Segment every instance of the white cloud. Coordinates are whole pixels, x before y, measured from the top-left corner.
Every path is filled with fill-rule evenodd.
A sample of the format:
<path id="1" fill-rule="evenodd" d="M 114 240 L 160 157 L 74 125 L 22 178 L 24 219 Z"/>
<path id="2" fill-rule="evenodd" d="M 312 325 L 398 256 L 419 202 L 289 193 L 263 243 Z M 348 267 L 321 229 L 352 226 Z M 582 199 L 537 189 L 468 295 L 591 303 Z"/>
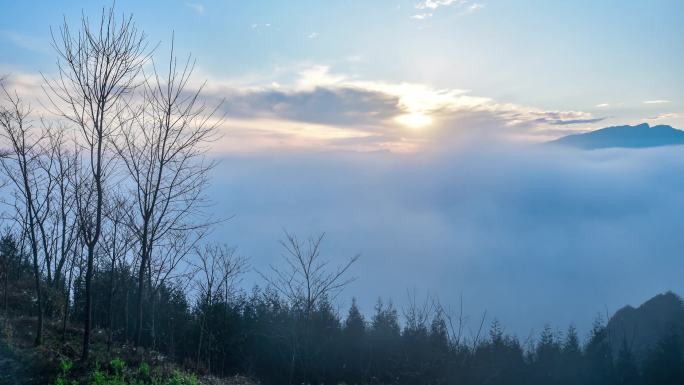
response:
<path id="1" fill-rule="evenodd" d="M 485 4 L 467 0 L 425 0 L 415 5 L 414 9 L 429 11 L 412 15 L 412 18 L 418 20 L 424 20 L 433 16 L 438 9 L 443 8 L 456 8 L 460 14 L 464 14 L 474 12 L 484 8 Z"/>
<path id="2" fill-rule="evenodd" d="M 317 32 L 313 32 L 311 33 L 306 37 L 310 39 L 315 39 L 319 37 L 319 33 Z"/>
<path id="3" fill-rule="evenodd" d="M 576 127 L 587 130 L 602 120 L 587 112 L 568 110 L 549 110 L 499 101 L 456 88 L 439 88 L 417 83 L 400 83 L 361 79 L 357 77 L 331 71 L 330 66 L 314 65 L 285 70 L 276 76 L 261 76 L 249 82 L 224 81 L 210 78 L 203 94 L 210 104 L 225 100 L 221 108 L 227 118 L 222 125 L 228 139 L 216 146 L 224 149 L 231 148 L 228 142 L 239 143 L 239 150 L 256 152 L 279 145 L 283 148 L 340 149 L 356 151 L 388 150 L 398 152 L 413 152 L 433 146 L 448 146 L 464 138 L 485 136 L 489 138 L 540 141 L 557 137 Z M 41 99 L 41 76 L 26 74 L 15 74 L 7 79 L 7 84 L 29 100 Z"/>
<path id="4" fill-rule="evenodd" d="M 645 104 L 667 104 L 671 102 L 668 100 L 647 100 L 642 102 Z"/>
<path id="5" fill-rule="evenodd" d="M 264 28 L 270 28 L 272 24 L 268 23 L 254 23 L 251 25 L 251 29 L 256 30 L 258 30 Z"/>
<path id="6" fill-rule="evenodd" d="M 468 11 L 473 12 L 481 9 L 485 7 L 485 5 L 481 3 L 473 3 L 468 7 Z"/>
<path id="7" fill-rule="evenodd" d="M 416 9 L 430 9 L 434 10 L 440 7 L 453 5 L 456 4 L 461 4 L 467 2 L 462 0 L 426 0 L 416 5 Z"/>
<path id="8" fill-rule="evenodd" d="M 200 3 L 190 2 L 186 2 L 185 5 L 190 8 L 195 12 L 198 14 L 203 14 L 205 10 L 204 7 L 204 5 Z"/>
<path id="9" fill-rule="evenodd" d="M 225 99 L 224 112 L 232 120 L 233 127 L 255 127 L 262 124 L 261 137 L 275 126 L 274 122 L 280 121 L 291 129 L 276 132 L 284 143 L 293 143 L 297 140 L 284 140 L 283 136 L 291 136 L 301 126 L 299 141 L 305 136 L 316 139 L 318 148 L 344 148 L 348 150 L 388 149 L 404 151 L 416 151 L 423 147 L 452 143 L 464 137 L 485 135 L 508 139 L 540 141 L 554 138 L 572 131 L 571 127 L 579 127 L 583 130 L 590 129 L 604 119 L 587 112 L 568 110 L 549 110 L 498 101 L 488 97 L 473 95 L 468 90 L 454 89 L 441 89 L 418 83 L 397 83 L 363 79 L 331 71 L 329 66 L 318 65 L 302 68 L 294 75 L 246 86 L 216 82 L 207 91 L 215 100 Z M 346 130 L 350 136 L 340 135 Z M 241 129 L 240 134 L 246 134 L 247 130 Z"/>
<path id="10" fill-rule="evenodd" d="M 683 178 L 684 158 L 680 148 L 618 149 L 591 151 L 541 146 L 486 145 L 472 142 L 459 150 L 416 157 L 383 153 L 276 153 L 234 156 L 223 160 L 216 171 L 211 193 L 220 198 L 216 212 L 237 216 L 216 236 L 235 241 L 257 269 L 269 265 L 278 253 L 278 243 L 263 240 L 279 239 L 283 226 L 305 235 L 325 231 L 331 236 L 325 248 L 335 255 L 363 254 L 353 274 L 359 277 L 345 292 L 344 297 L 360 296 L 362 309 L 371 312 L 377 296 L 393 296 L 401 308 L 407 286 L 438 294 L 445 305 L 458 305 L 462 291 L 466 302 L 465 314 L 477 315 L 486 309 L 523 338 L 548 323 L 562 328 L 571 322 L 587 332 L 597 311 L 612 310 L 663 290 L 684 291 L 681 229 L 684 224 Z M 521 312 L 515 298 L 526 298 L 526 312 Z M 560 300 L 564 306 L 553 307 Z"/>
<path id="11" fill-rule="evenodd" d="M 683 114 L 675 113 L 664 113 L 646 119 L 646 120 L 653 121 L 668 120 L 680 118 Z"/>
<path id="12" fill-rule="evenodd" d="M 5 40 L 17 46 L 30 51 L 44 53 L 51 51 L 49 45 L 45 43 L 45 41 L 14 31 L 0 30 L 0 39 Z"/>
<path id="13" fill-rule="evenodd" d="M 596 108 L 606 108 L 610 107 L 610 104 L 608 103 L 603 103 L 595 105 Z"/>
<path id="14" fill-rule="evenodd" d="M 32 111 L 37 112 L 42 114 L 47 113 L 47 109 L 42 108 L 45 103 L 41 103 L 41 99 L 44 95 L 44 91 L 42 85 L 44 82 L 42 76 L 36 73 L 24 73 L 12 71 L 7 71 L 0 67 L 0 77 L 1 78 L 5 87 L 12 92 L 16 92 L 23 100 L 31 104 Z"/>
<path id="15" fill-rule="evenodd" d="M 434 14 L 430 13 L 424 13 L 422 14 L 416 14 L 412 16 L 413 19 L 422 20 L 426 19 L 432 16 Z"/>

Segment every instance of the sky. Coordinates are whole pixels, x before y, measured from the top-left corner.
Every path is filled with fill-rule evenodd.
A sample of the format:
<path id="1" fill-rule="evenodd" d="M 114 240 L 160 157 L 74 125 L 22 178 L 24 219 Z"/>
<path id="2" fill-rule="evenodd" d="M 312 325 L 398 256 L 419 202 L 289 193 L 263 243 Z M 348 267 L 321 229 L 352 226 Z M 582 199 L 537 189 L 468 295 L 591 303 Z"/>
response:
<path id="1" fill-rule="evenodd" d="M 680 202 L 684 158 L 678 148 L 584 151 L 545 146 L 544 142 L 569 134 L 620 124 L 668 124 L 684 129 L 684 23 L 684 3 L 677 0 L 540 1 L 536 0 L 280 1 L 118 1 L 117 11 L 134 15 L 138 27 L 145 31 L 157 61 L 167 56 L 173 34 L 177 54 L 198 60 L 192 84 L 207 82 L 202 96 L 210 103 L 221 103 L 221 139 L 213 144 L 210 156 L 220 159 L 210 192 L 218 215 L 233 218 L 213 234 L 239 249 L 257 270 L 277 261 L 283 228 L 305 236 L 326 232 L 325 249 L 333 260 L 358 253 L 362 256 L 353 272 L 358 278 L 338 300 L 343 309 L 355 295 L 368 313 L 379 296 L 403 304 L 409 291 L 438 296 L 442 302 L 455 306 L 463 298 L 466 311 L 476 319 L 485 311 L 520 336 L 548 324 L 562 328 L 571 322 L 586 330 L 597 314 L 640 302 L 666 289 L 684 292 L 684 282 L 674 273 L 683 269 L 681 230 L 684 208 Z M 40 111 L 42 73 L 49 77 L 57 71 L 49 33 L 64 21 L 74 26 L 82 13 L 94 18 L 109 1 L 0 1 L 4 17 L 0 29 L 0 73 Z M 245 285 L 261 282 L 254 271 L 245 278 Z"/>

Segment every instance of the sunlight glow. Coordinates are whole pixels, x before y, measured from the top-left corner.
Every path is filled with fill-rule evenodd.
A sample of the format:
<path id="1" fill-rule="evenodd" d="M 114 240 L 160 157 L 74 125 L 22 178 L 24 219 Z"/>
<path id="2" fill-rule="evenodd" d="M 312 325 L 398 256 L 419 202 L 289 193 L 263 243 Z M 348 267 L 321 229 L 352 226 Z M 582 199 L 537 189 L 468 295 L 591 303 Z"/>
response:
<path id="1" fill-rule="evenodd" d="M 426 127 L 433 123 L 433 119 L 429 116 L 425 114 L 417 112 L 409 113 L 408 114 L 400 115 L 395 118 L 395 121 L 407 127 L 417 129 Z"/>

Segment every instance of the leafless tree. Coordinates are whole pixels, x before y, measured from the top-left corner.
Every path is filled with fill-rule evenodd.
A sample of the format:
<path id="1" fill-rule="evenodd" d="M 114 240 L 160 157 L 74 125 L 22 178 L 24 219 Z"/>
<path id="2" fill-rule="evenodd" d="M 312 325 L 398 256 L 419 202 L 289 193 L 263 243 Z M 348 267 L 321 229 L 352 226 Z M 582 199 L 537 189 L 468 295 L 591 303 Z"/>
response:
<path id="1" fill-rule="evenodd" d="M 467 317 L 465 317 L 463 309 L 463 297 L 461 293 L 458 313 L 456 313 L 450 309 L 445 308 L 439 301 L 436 301 L 436 306 L 438 310 L 445 318 L 448 328 L 449 339 L 452 341 L 455 346 L 460 346 L 464 329 L 467 322 Z"/>
<path id="2" fill-rule="evenodd" d="M 118 195 L 109 197 L 105 203 L 105 208 L 104 215 L 108 218 L 107 225 L 103 230 L 100 249 L 104 258 L 108 265 L 109 277 L 108 308 L 108 323 L 107 350 L 111 349 L 113 334 L 113 318 L 114 314 L 113 303 L 113 298 L 117 289 L 115 284 L 116 274 L 116 270 L 126 256 L 134 246 L 134 238 L 127 221 L 128 214 L 131 208 L 131 203 L 121 196 Z"/>
<path id="3" fill-rule="evenodd" d="M 302 309 L 304 314 L 304 326 L 303 335 L 297 335 L 297 330 L 290 330 L 289 335 L 291 348 L 290 373 L 290 384 L 292 382 L 296 360 L 302 359 L 305 372 L 307 363 L 312 357 L 311 343 L 309 333 L 309 321 L 316 305 L 325 299 L 329 300 L 336 296 L 341 290 L 356 278 L 344 276 L 360 256 L 356 255 L 348 259 L 335 267 L 331 266 L 329 260 L 324 259 L 321 255 L 321 244 L 324 237 L 324 233 L 317 237 L 310 237 L 306 242 L 302 241 L 295 235 L 285 231 L 285 239 L 280 242 L 285 251 L 282 255 L 283 266 L 270 266 L 271 276 L 259 272 L 266 282 L 287 299 L 293 307 L 298 307 Z"/>
<path id="4" fill-rule="evenodd" d="M 91 287 L 95 254 L 102 230 L 105 189 L 110 172 L 111 158 L 109 144 L 118 129 L 125 110 L 122 106 L 139 84 L 142 68 L 148 57 L 144 34 L 137 30 L 131 16 L 118 18 L 111 7 L 104 10 L 98 22 L 92 26 L 87 17 L 82 17 L 80 31 L 74 35 L 66 21 L 57 31 L 52 33 L 52 44 L 58 55 L 58 76 L 54 79 L 45 78 L 45 92 L 55 113 L 75 125 L 80 133 L 78 143 L 84 147 L 86 166 L 82 168 L 79 184 L 82 188 L 76 202 L 79 228 L 86 250 L 85 311 L 82 359 L 87 359 L 89 355 L 92 305 L 92 294 Z"/>
<path id="5" fill-rule="evenodd" d="M 54 262 L 47 270 L 54 272 L 51 282 L 55 289 L 62 289 L 65 283 L 65 269 L 77 241 L 78 231 L 74 190 L 72 185 L 73 175 L 78 157 L 76 149 L 70 150 L 68 147 L 70 142 L 65 138 L 67 130 L 62 127 L 55 129 L 44 123 L 48 140 L 48 146 L 46 150 L 48 159 L 45 169 L 49 176 L 52 184 L 51 209 L 49 216 L 48 233 L 45 238 L 49 239 L 50 247 L 49 255 L 54 257 L 47 257 L 47 263 Z"/>
<path id="6" fill-rule="evenodd" d="M 188 85 L 195 65 L 190 57 L 179 65 L 173 53 L 173 42 L 166 75 L 162 75 L 153 61 L 153 72 L 145 81 L 142 103 L 128 104 L 128 115 L 135 118 L 130 120 L 121 119 L 123 129 L 116 143 L 116 147 L 130 177 L 135 201 L 131 225 L 137 238 L 140 260 L 138 275 L 137 322 L 136 343 L 140 345 L 143 326 L 143 302 L 145 270 L 150 270 L 156 247 L 163 239 L 183 237 L 180 233 L 191 232 L 207 226 L 210 222 L 201 212 L 207 201 L 204 195 L 208 173 L 215 163 L 207 161 L 204 155 L 210 141 L 215 138 L 216 128 L 220 120 L 214 116 L 218 106 L 209 108 L 198 99 L 203 86 L 193 89 Z"/>
<path id="7" fill-rule="evenodd" d="M 200 322 L 200 329 L 197 352 L 197 367 L 201 361 L 201 354 L 206 335 L 211 336 L 205 312 L 210 309 L 216 300 L 222 300 L 225 304 L 228 301 L 238 277 L 246 271 L 247 262 L 245 258 L 238 256 L 235 249 L 222 245 L 207 245 L 196 249 L 198 262 L 194 264 L 196 268 L 197 273 L 195 282 L 199 300 Z"/>
<path id="8" fill-rule="evenodd" d="M 336 267 L 330 267 L 330 261 L 321 257 L 321 244 L 324 237 L 324 233 L 315 238 L 309 238 L 306 242 L 300 241 L 297 236 L 286 231 L 284 240 L 280 242 L 286 252 L 282 256 L 283 267 L 270 266 L 272 276 L 259 273 L 270 285 L 283 295 L 294 305 L 302 306 L 308 318 L 315 305 L 321 299 L 334 297 L 340 290 L 353 281 L 355 277 L 344 277 L 353 264 L 359 259 L 360 255 L 355 255 Z"/>
<path id="9" fill-rule="evenodd" d="M 246 271 L 247 265 L 247 261 L 244 257 L 237 255 L 235 248 L 231 248 L 225 245 L 213 244 L 209 244 L 195 248 L 198 262 L 194 262 L 193 265 L 198 273 L 195 278 L 195 283 L 198 296 L 201 302 L 211 305 L 216 300 L 228 300 L 235 286 L 237 278 Z"/>
<path id="10" fill-rule="evenodd" d="M 167 287 L 167 282 L 172 282 L 175 287 L 187 287 L 196 272 L 189 258 L 207 235 L 206 228 L 201 227 L 191 231 L 184 229 L 180 229 L 166 233 L 165 237 L 157 241 L 153 252 L 148 260 L 146 271 L 147 285 L 151 307 L 150 312 L 150 327 L 152 347 L 156 347 L 156 314 L 155 310 L 160 289 Z"/>
<path id="11" fill-rule="evenodd" d="M 403 314 L 406 321 L 406 330 L 414 332 L 422 330 L 427 331 L 428 322 L 436 313 L 438 308 L 437 304 L 437 300 L 428 294 L 422 303 L 419 303 L 416 290 L 411 291 L 407 290 L 407 304 L 403 309 Z"/>
<path id="12" fill-rule="evenodd" d="M 68 269 L 69 273 L 66 282 L 66 286 L 62 319 L 62 342 L 66 342 L 66 337 L 67 325 L 69 314 L 68 310 L 72 287 L 73 283 L 74 271 L 77 268 L 81 269 L 84 250 L 82 239 L 77 238 L 75 243 L 71 250 L 71 255 L 68 261 Z"/>
<path id="13" fill-rule="evenodd" d="M 40 241 L 37 229 L 44 224 L 47 215 L 49 204 L 49 177 L 44 173 L 44 169 L 41 165 L 42 145 L 45 140 L 44 132 L 34 126 L 30 116 L 31 112 L 30 107 L 24 104 L 16 93 L 12 93 L 2 86 L 1 91 L 5 103 L 0 109 L 0 124 L 1 134 L 7 148 L 0 160 L 0 165 L 14 188 L 16 219 L 23 232 L 28 236 L 34 276 L 38 311 L 36 336 L 35 345 L 41 345 L 43 334 L 44 298 L 41 282 L 42 259 L 39 255 L 48 251 Z"/>

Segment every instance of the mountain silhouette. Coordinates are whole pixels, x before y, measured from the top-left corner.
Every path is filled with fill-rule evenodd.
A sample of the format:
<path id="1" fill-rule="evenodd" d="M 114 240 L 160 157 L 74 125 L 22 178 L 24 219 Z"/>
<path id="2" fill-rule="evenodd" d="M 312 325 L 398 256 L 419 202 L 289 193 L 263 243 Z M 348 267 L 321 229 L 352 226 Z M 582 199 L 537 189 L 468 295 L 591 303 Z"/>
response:
<path id="1" fill-rule="evenodd" d="M 635 355 L 643 357 L 663 339 L 673 335 L 684 336 L 684 304 L 679 296 L 672 292 L 668 292 L 655 296 L 638 307 L 626 306 L 616 312 L 608 322 L 607 327 L 612 343 L 614 354 L 626 343 Z"/>
<path id="2" fill-rule="evenodd" d="M 680 145 L 684 144 L 684 131 L 676 129 L 668 125 L 662 125 L 650 126 L 646 122 L 638 125 L 630 126 L 629 125 L 608 127 L 585 133 L 569 135 L 550 142 L 548 143 L 572 146 L 585 149 L 616 148 L 642 148 L 675 145 Z"/>

